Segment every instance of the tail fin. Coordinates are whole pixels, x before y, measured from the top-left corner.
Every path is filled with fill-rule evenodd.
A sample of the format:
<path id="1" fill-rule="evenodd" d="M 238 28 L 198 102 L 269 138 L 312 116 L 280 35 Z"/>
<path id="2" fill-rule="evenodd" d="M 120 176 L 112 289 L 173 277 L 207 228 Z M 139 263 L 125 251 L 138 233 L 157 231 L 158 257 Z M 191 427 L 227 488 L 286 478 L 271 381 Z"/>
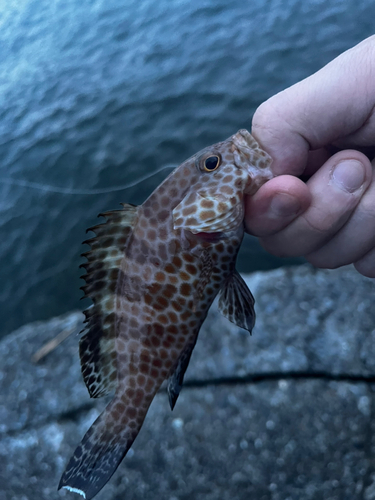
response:
<path id="1" fill-rule="evenodd" d="M 119 415 L 117 404 L 125 405 L 115 398 L 106 408 L 89 429 L 76 449 L 67 466 L 60 481 L 58 489 L 64 488 L 82 495 L 85 499 L 90 500 L 101 490 L 111 477 L 128 451 L 140 429 L 147 411 L 135 411 L 134 407 L 129 406 L 125 414 Z M 137 416 L 134 418 L 129 418 L 132 414 Z M 132 427 L 128 426 L 132 420 Z M 137 425 L 134 427 L 134 419 Z"/>

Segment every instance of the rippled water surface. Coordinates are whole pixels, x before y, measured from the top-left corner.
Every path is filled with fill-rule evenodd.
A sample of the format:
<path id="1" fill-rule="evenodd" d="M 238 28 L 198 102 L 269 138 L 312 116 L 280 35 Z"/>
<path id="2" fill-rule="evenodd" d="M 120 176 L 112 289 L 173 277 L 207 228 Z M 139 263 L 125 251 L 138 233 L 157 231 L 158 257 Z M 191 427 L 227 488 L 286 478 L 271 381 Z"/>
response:
<path id="1" fill-rule="evenodd" d="M 271 95 L 315 71 L 339 53 L 372 33 L 374 8 L 372 0 L 362 1 L 247 1 L 131 0 L 9 0 L 0 4 L 0 284 L 0 336 L 29 321 L 49 317 L 80 306 L 79 254 L 85 249 L 80 246 L 86 228 L 94 223 L 97 213 L 117 207 L 120 202 L 141 203 L 167 173 L 161 172 L 131 188 L 99 194 L 77 194 L 81 191 L 126 185 L 164 166 L 176 165 L 203 147 L 223 139 L 242 127 L 250 128 L 252 115 L 257 106 Z M 246 238 L 240 257 L 240 271 L 274 268 L 284 262 L 265 254 L 254 239 Z M 46 186 L 61 188 L 49 192 Z"/>

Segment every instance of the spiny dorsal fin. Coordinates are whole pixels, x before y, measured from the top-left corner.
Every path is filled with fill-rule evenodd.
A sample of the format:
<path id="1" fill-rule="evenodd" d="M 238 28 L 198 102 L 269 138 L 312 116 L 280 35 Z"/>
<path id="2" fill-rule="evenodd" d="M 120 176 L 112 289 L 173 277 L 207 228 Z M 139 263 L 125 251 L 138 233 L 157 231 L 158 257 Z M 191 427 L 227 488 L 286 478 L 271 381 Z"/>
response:
<path id="1" fill-rule="evenodd" d="M 218 307 L 221 313 L 228 319 L 239 327 L 248 330 L 251 335 L 251 333 L 255 323 L 254 298 L 243 279 L 236 270 L 228 279 L 225 286 L 220 293 Z"/>
<path id="2" fill-rule="evenodd" d="M 133 205 L 123 204 L 124 209 L 107 212 L 99 215 L 107 219 L 105 223 L 92 227 L 87 230 L 95 232 L 97 236 L 83 242 L 90 245 L 91 249 L 82 255 L 86 257 L 88 261 L 80 266 L 86 269 L 87 274 L 81 277 L 86 280 L 86 285 L 81 287 L 87 297 L 93 301 L 93 305 L 83 312 L 86 316 L 84 333 L 80 340 L 81 371 L 91 397 L 97 398 L 115 390 L 117 385 L 117 376 L 115 342 L 115 318 L 116 286 L 121 263 L 128 238 L 132 231 L 137 211 L 137 207 Z"/>

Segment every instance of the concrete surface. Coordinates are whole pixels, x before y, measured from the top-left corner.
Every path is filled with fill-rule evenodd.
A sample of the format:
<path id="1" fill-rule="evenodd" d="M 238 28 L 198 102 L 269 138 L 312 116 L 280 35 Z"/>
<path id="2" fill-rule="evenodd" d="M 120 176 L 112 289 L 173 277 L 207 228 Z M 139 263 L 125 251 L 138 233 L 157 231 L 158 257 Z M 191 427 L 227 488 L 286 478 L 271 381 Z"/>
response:
<path id="1" fill-rule="evenodd" d="M 256 298 L 257 324 L 252 337 L 220 316 L 214 306 L 201 333 L 186 375 L 186 382 L 174 411 L 170 411 L 166 394 L 163 390 L 155 398 L 142 429 L 132 448 L 112 479 L 96 498 L 100 500 L 186 500 L 190 499 L 227 500 L 251 499 L 262 500 L 318 500 L 375 499 L 375 425 L 373 417 L 375 413 L 375 326 L 374 281 L 363 277 L 350 268 L 333 271 L 318 271 L 306 266 L 250 275 L 246 278 Z M 31 361 L 32 356 L 41 346 L 64 330 L 80 331 L 82 314 L 75 312 L 49 321 L 26 325 L 0 342 L 0 500 L 40 500 L 75 496 L 55 491 L 62 471 L 79 440 L 106 403 L 102 400 L 90 400 L 80 375 L 77 337 L 74 333 L 58 347 L 36 364 Z"/>

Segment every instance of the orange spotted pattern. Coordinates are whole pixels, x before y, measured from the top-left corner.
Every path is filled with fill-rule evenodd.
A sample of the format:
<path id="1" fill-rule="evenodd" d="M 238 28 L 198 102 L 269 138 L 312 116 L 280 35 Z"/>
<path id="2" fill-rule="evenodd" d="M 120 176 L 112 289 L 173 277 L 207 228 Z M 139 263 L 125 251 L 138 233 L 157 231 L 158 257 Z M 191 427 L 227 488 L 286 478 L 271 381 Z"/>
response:
<path id="1" fill-rule="evenodd" d="M 269 157 L 246 130 L 241 130 L 227 140 L 205 149 L 183 163 L 138 207 L 123 207 L 131 214 L 123 226 L 110 224 L 110 218 L 105 229 L 100 226 L 88 257 L 90 263 L 86 283 L 93 288 L 85 293 L 94 301 L 92 312 L 85 312 L 89 322 L 80 351 L 84 380 L 94 397 L 115 389 L 114 398 L 88 431 L 72 457 L 59 485 L 92 498 L 110 478 L 138 434 L 150 404 L 163 381 L 167 379 L 170 405 L 174 408 L 199 330 L 215 297 L 221 292 L 222 312 L 233 321 L 251 331 L 254 317 L 247 318 L 245 313 L 237 316 L 231 303 L 232 289 L 244 286 L 235 270 L 236 257 L 243 237 L 243 197 L 245 193 L 252 194 L 272 176 Z M 243 308 L 252 300 L 251 293 L 244 290 Z"/>

